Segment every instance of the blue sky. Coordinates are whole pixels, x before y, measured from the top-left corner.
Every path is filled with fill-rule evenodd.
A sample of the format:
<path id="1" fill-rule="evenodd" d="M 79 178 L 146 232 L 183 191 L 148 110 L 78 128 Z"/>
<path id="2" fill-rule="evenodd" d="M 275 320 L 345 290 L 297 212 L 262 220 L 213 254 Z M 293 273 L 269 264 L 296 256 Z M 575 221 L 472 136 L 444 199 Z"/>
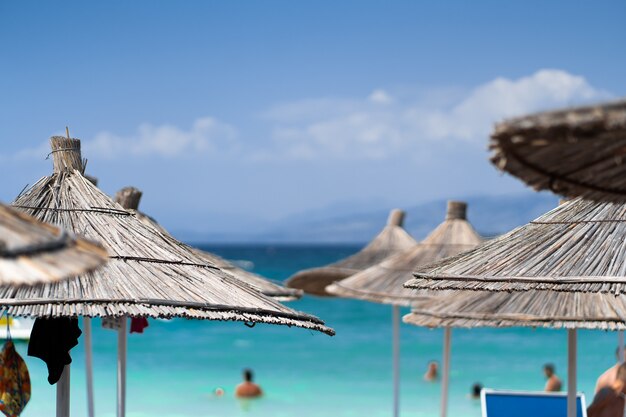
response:
<path id="1" fill-rule="evenodd" d="M 172 229 L 213 230 L 278 219 L 312 209 L 353 204 L 359 211 L 396 205 L 407 206 L 437 198 L 460 198 L 466 195 L 516 193 L 525 189 L 515 180 L 499 174 L 487 161 L 486 142 L 492 123 L 505 117 L 543 109 L 625 96 L 626 3 L 622 1 L 423 1 L 360 1 L 270 2 L 169 1 L 48 2 L 8 1 L 0 2 L 0 138 L 1 199 L 8 202 L 27 184 L 50 172 L 50 162 L 45 160 L 47 138 L 69 126 L 73 135 L 82 139 L 90 173 L 100 178 L 101 188 L 110 193 L 127 184 L 144 189 L 143 208 Z"/>

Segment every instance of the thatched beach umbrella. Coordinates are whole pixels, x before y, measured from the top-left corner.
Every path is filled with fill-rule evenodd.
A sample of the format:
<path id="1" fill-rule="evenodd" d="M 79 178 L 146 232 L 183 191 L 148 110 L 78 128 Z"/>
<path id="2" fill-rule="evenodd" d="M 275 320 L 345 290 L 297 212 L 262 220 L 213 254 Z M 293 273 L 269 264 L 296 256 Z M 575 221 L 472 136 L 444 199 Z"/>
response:
<path id="1" fill-rule="evenodd" d="M 467 203 L 457 201 L 448 201 L 446 219 L 422 241 L 416 244 L 411 248 L 390 257 L 380 263 L 343 280 L 336 282 L 326 288 L 328 292 L 341 297 L 354 298 L 378 303 L 391 304 L 393 308 L 392 320 L 393 330 L 393 384 L 394 388 L 393 415 L 399 416 L 399 381 L 400 367 L 399 306 L 409 306 L 424 299 L 424 296 L 404 287 L 403 284 L 410 279 L 415 268 L 472 249 L 483 241 L 468 221 L 466 215 Z M 449 343 L 450 338 L 449 329 L 446 329 L 445 340 Z M 444 360 L 444 376 L 447 369 Z M 444 380 L 444 390 L 446 387 L 446 380 Z"/>
<path id="2" fill-rule="evenodd" d="M 626 235 L 626 205 L 611 203 L 598 203 L 575 198 L 563 204 L 528 224 L 490 241 L 470 251 L 418 270 L 412 280 L 407 283 L 407 287 L 424 290 L 535 291 L 549 291 L 548 296 L 556 302 L 556 292 L 593 294 L 598 293 L 618 296 L 626 292 L 626 253 L 624 242 Z M 570 396 L 568 400 L 568 416 L 575 412 L 575 376 L 576 330 L 571 327 L 568 331 L 569 362 L 572 367 L 568 384 Z M 597 315 L 602 311 L 599 306 L 584 306 Z M 538 307 L 546 309 L 550 307 L 546 304 Z M 525 313 L 520 309 L 516 313 Z"/>
<path id="3" fill-rule="evenodd" d="M 497 167 L 518 177 L 537 190 L 550 190 L 563 195 L 573 197 L 580 196 L 594 200 L 620 202 L 626 202 L 626 100 L 604 104 L 547 112 L 511 119 L 497 125 L 492 135 L 490 147 L 493 152 L 491 160 Z"/>
<path id="4" fill-rule="evenodd" d="M 93 242 L 77 237 L 49 224 L 44 223 L 34 218 L 0 203 L 0 285 L 18 286 L 23 285 L 32 285 L 53 282 L 74 277 L 80 274 L 91 271 L 106 262 L 107 254 L 103 247 Z"/>
<path id="5" fill-rule="evenodd" d="M 284 302 L 297 300 L 302 297 L 303 291 L 292 288 L 288 288 L 238 266 L 214 254 L 193 247 L 193 251 L 208 262 L 231 274 L 234 277 L 247 283 L 253 288 L 261 293 L 278 301 Z M 131 205 L 139 204 L 142 195 L 141 191 L 133 187 L 123 187 L 116 195 L 116 201 L 121 204 L 124 201 L 132 202 Z M 169 234 L 154 218 L 135 208 L 129 207 L 124 207 L 127 209 L 135 210 L 136 217 L 148 225 L 156 228 L 160 233 Z"/>
<path id="6" fill-rule="evenodd" d="M 404 211 L 395 209 L 390 212 L 387 224 L 384 228 L 370 243 L 357 253 L 349 257 L 326 266 L 308 269 L 300 271 L 285 281 L 288 287 L 299 289 L 308 294 L 323 296 L 332 296 L 326 291 L 326 287 L 336 281 L 341 280 L 381 262 L 390 256 L 412 247 L 417 243 L 402 227 L 405 215 Z"/>
<path id="7" fill-rule="evenodd" d="M 182 317 L 215 320 L 241 321 L 247 323 L 270 323 L 307 328 L 333 334 L 319 319 L 290 309 L 259 293 L 246 284 L 200 258 L 186 245 L 156 231 L 136 218 L 134 214 L 113 201 L 83 176 L 84 164 L 81 158 L 79 140 L 53 136 L 51 141 L 54 170 L 52 175 L 41 179 L 15 201 L 14 206 L 38 218 L 102 241 L 109 253 L 109 261 L 105 267 L 67 282 L 50 284 L 44 286 L 12 289 L 0 287 L 0 304 L 8 307 L 9 313 L 18 316 L 45 317 L 150 317 L 161 318 Z M 57 413 L 60 417 L 69 415 L 69 393 L 58 405 Z M 122 384 L 118 387 L 118 415 L 124 415 L 124 388 Z M 58 392 L 69 388 L 69 373 L 64 371 Z"/>

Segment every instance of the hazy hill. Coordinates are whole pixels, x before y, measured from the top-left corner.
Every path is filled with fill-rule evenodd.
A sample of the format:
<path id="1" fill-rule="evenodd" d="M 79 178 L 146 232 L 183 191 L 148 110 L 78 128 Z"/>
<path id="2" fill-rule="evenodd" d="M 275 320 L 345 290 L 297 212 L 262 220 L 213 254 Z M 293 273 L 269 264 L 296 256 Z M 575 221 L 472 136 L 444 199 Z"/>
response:
<path id="1" fill-rule="evenodd" d="M 351 210 L 343 204 L 340 211 L 335 207 L 293 215 L 278 222 L 267 224 L 260 223 L 256 229 L 248 227 L 244 230 L 234 230 L 228 233 L 182 232 L 174 233 L 180 238 L 187 241 L 224 243 L 228 242 L 309 243 L 345 243 L 366 242 L 382 228 L 392 207 L 368 210 L 364 204 Z M 533 219 L 555 207 L 559 199 L 550 193 L 528 193 L 504 196 L 476 196 L 464 198 L 469 203 L 468 218 L 482 235 L 491 236 L 508 231 Z M 423 238 L 445 218 L 446 200 L 438 200 L 407 207 L 400 207 L 407 211 L 405 226 L 412 235 L 419 239 Z"/>

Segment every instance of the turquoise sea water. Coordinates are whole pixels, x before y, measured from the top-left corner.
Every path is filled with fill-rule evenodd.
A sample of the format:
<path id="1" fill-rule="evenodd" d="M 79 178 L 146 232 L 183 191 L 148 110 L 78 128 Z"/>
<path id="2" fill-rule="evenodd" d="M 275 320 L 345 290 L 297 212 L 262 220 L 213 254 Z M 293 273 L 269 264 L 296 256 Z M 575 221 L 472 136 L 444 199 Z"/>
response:
<path id="1" fill-rule="evenodd" d="M 213 416 L 280 417 L 284 416 L 313 417 L 390 416 L 391 409 L 391 310 L 389 306 L 358 301 L 308 298 L 288 304 L 293 308 L 318 315 L 338 332 L 335 337 L 287 327 L 262 325 L 249 328 L 239 323 L 178 320 L 168 321 L 152 321 L 145 334 L 129 336 L 127 416 L 132 417 L 172 417 Z M 478 381 L 491 388 L 541 390 L 544 383 L 541 368 L 546 361 L 554 363 L 560 376 L 566 378 L 566 332 L 561 330 L 529 329 L 475 329 L 453 331 L 450 416 L 480 417 L 479 402 L 466 398 L 471 385 Z M 441 360 L 442 332 L 402 325 L 402 387 L 401 410 L 403 416 L 438 416 L 440 384 L 422 382 L 421 377 L 429 360 Z M 298 269 L 329 263 L 356 251 L 359 247 L 337 246 L 275 246 L 212 246 L 204 247 L 229 259 L 252 261 L 255 272 L 283 280 Z M 94 354 L 96 401 L 96 416 L 115 416 L 116 356 L 116 334 L 100 327 L 99 321 L 94 321 Z M 612 364 L 617 338 L 615 333 L 580 331 L 579 336 L 579 388 L 586 393 L 590 403 L 596 377 Z M 46 382 L 46 370 L 42 361 L 25 356 L 26 344 L 17 344 L 29 367 L 33 386 L 32 400 L 23 413 L 24 417 L 54 416 L 55 389 Z M 72 350 L 72 416 L 86 416 L 84 346 L 81 344 Z M 241 370 L 251 366 L 267 395 L 262 399 L 245 403 L 233 399 L 233 387 L 239 382 Z M 224 387 L 226 395 L 218 399 L 210 393 L 217 387 Z"/>

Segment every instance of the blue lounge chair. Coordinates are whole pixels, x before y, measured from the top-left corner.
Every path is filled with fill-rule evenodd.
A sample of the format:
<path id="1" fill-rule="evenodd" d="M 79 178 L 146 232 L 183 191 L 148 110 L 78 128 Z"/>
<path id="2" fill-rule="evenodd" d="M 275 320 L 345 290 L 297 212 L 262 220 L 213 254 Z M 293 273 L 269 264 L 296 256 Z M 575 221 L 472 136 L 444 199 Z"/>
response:
<path id="1" fill-rule="evenodd" d="M 553 393 L 526 391 L 514 391 L 483 389 L 481 392 L 481 397 L 482 417 L 567 417 L 567 393 Z M 583 393 L 577 393 L 577 417 L 587 417 L 585 398 Z"/>

